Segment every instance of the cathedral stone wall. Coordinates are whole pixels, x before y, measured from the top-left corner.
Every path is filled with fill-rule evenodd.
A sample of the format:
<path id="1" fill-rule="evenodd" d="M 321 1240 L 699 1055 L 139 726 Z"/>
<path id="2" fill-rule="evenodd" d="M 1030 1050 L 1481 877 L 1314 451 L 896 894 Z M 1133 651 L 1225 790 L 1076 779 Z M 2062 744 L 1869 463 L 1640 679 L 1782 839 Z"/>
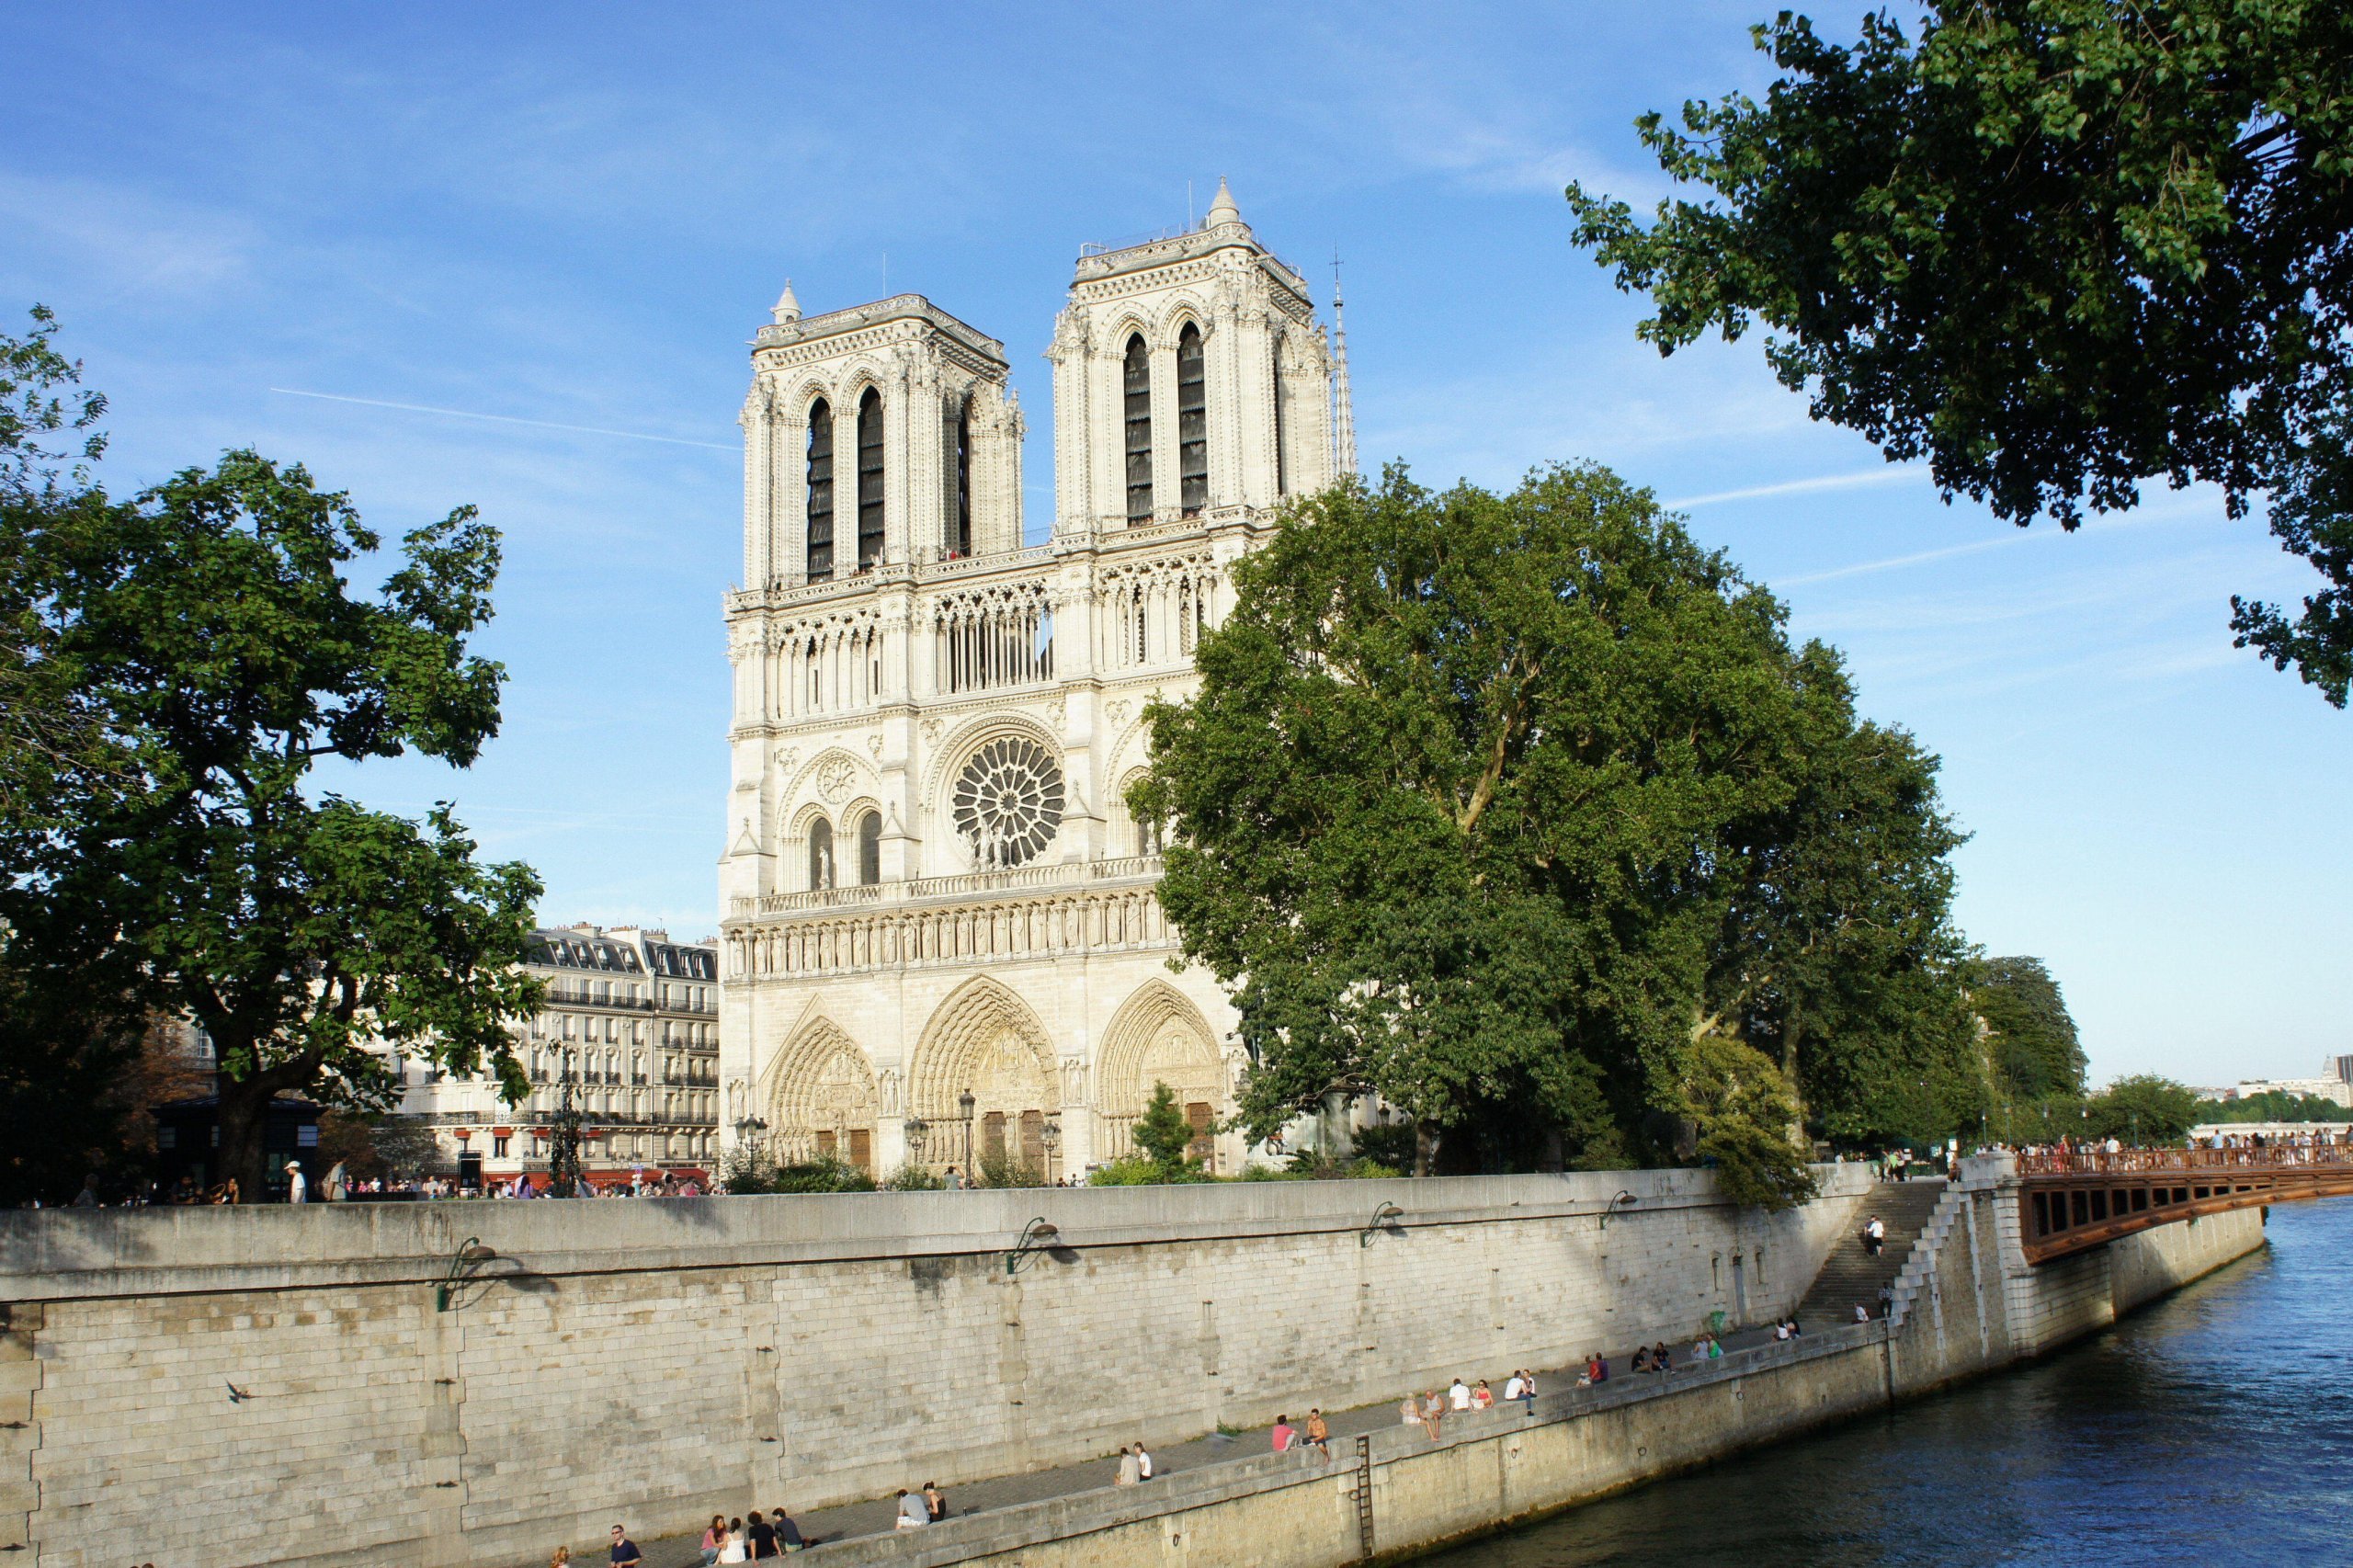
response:
<path id="1" fill-rule="evenodd" d="M 1021 533 L 1020 410 L 1009 392 L 1003 345 L 915 294 L 809 316 L 789 290 L 756 338 L 746 406 L 745 585 L 726 601 L 734 696 L 722 902 L 722 1138 L 796 1160 L 830 1153 L 885 1176 L 910 1161 L 940 1171 L 1001 1153 L 1056 1177 L 1131 1151 L 1131 1127 L 1155 1083 L 1166 1082 L 1202 1133 L 1197 1149 L 1222 1171 L 1249 1157 L 1239 1135 L 1208 1131 L 1233 1111 L 1242 1069 L 1232 1008 L 1210 975 L 1169 967 L 1179 947 L 1156 903 L 1161 825 L 1131 819 L 1125 794 L 1149 764 L 1148 705 L 1191 695 L 1198 642 L 1233 609 L 1232 564 L 1265 537 L 1284 502 L 1330 483 L 1332 358 L 1300 276 L 1262 245 L 1222 189 L 1202 225 L 1135 245 L 1083 254 L 1052 332 L 1057 512 L 1048 543 L 1026 548 Z"/>
<path id="2" fill-rule="evenodd" d="M 1714 1309 L 1732 1310 L 1742 1260 L 1752 1314 L 1785 1309 L 1853 1218 L 1864 1172 L 1835 1168 L 1824 1200 L 1779 1217 L 1730 1208 L 1701 1172 L 860 1196 L 0 1213 L 0 1528 L 40 1568 L 91 1568 L 135 1555 L 159 1562 L 498 1564 L 543 1558 L 551 1541 L 592 1540 L 619 1518 L 644 1540 L 779 1500 L 797 1508 L 1093 1457 L 1140 1436 L 1163 1444 L 1313 1403 L 1339 1408 L 1460 1373 L 1497 1377 L 1515 1364 L 1555 1365 L 1638 1337 L 1687 1335 Z M 1022 1233 L 1040 1216 L 1058 1231 L 1049 1245 L 1020 1250 Z"/>

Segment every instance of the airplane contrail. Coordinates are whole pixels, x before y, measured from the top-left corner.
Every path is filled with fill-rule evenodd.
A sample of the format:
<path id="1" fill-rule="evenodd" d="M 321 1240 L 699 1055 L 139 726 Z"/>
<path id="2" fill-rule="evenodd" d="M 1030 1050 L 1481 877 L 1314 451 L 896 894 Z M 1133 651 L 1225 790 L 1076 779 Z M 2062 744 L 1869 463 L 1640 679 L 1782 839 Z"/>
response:
<path id="1" fill-rule="evenodd" d="M 1875 485 L 1927 477 L 1927 470 L 1911 467 L 1891 467 L 1860 472 L 1805 479 L 1666 501 L 1659 504 L 1667 509 L 1679 509 L 1725 502 L 1819 491 Z"/>
<path id="2" fill-rule="evenodd" d="M 269 392 L 353 404 L 513 425 L 706 449 L 733 453 L 741 450 L 737 446 L 634 432 L 517 417 L 293 389 L 269 387 Z"/>

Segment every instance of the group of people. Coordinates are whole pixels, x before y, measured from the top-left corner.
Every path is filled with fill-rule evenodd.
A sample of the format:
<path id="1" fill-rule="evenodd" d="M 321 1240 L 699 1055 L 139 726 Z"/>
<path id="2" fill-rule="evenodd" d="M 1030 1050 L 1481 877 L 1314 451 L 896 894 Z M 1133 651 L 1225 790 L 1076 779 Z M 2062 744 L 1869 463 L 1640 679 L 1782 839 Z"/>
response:
<path id="1" fill-rule="evenodd" d="M 802 1550 L 806 1544 L 792 1517 L 780 1506 L 766 1517 L 756 1508 L 741 1518 L 713 1515 L 700 1542 L 702 1568 L 714 1564 L 763 1561 Z"/>
<path id="2" fill-rule="evenodd" d="M 1468 1383 L 1458 1375 L 1445 1391 L 1428 1390 L 1417 1396 L 1409 1392 L 1399 1403 L 1400 1425 L 1420 1427 L 1432 1441 L 1439 1439 L 1447 1417 L 1492 1410 L 1499 1399 L 1485 1378 Z M 1535 1372 L 1521 1368 L 1509 1373 L 1501 1398 L 1503 1403 L 1520 1402 L 1525 1411 L 1531 1413 L 1537 1391 Z"/>
<path id="3" fill-rule="evenodd" d="M 901 1530 L 924 1527 L 944 1521 L 950 1514 L 946 1495 L 934 1482 L 926 1481 L 920 1492 L 911 1493 L 902 1487 L 895 1494 L 896 1511 L 893 1528 Z"/>

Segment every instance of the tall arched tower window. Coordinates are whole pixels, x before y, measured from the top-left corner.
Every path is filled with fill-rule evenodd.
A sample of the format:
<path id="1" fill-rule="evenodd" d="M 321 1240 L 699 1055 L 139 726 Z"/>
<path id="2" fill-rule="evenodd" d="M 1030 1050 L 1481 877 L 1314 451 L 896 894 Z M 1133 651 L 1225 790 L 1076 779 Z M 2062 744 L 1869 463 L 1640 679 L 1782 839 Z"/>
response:
<path id="1" fill-rule="evenodd" d="M 1125 439 L 1127 517 L 1131 525 L 1150 522 L 1154 509 L 1152 476 L 1153 453 L 1148 351 L 1142 335 L 1134 335 L 1128 343 L 1123 362 L 1123 407 Z"/>
<path id="2" fill-rule="evenodd" d="M 879 883 L 881 858 L 881 819 L 878 813 L 870 811 L 861 817 L 857 827 L 858 871 L 858 885 L 868 886 Z"/>
<path id="3" fill-rule="evenodd" d="M 883 426 L 881 400 L 878 391 L 870 387 L 860 399 L 857 420 L 858 457 L 858 566 L 862 571 L 877 563 L 882 556 L 884 531 L 883 460 Z"/>
<path id="4" fill-rule="evenodd" d="M 834 421 L 829 403 L 821 398 L 811 406 L 808 424 L 806 578 L 810 583 L 829 580 L 833 574 L 833 460 Z"/>
<path id="5" fill-rule="evenodd" d="M 946 421 L 946 433 L 952 484 L 944 547 L 958 557 L 969 556 L 972 551 L 971 471 L 971 400 L 967 396 Z"/>
<path id="6" fill-rule="evenodd" d="M 819 816 L 811 823 L 809 832 L 809 885 L 812 891 L 829 889 L 835 885 L 832 826 L 825 818 Z"/>
<path id="7" fill-rule="evenodd" d="M 1272 387 L 1272 440 L 1275 466 L 1276 494 L 1279 498 L 1289 494 L 1284 412 L 1285 396 L 1280 341 L 1278 337 L 1273 349 Z"/>
<path id="8" fill-rule="evenodd" d="M 1180 504 L 1185 516 L 1197 515 L 1207 504 L 1208 476 L 1205 368 L 1201 334 L 1197 324 L 1188 322 L 1179 336 L 1176 358 Z"/>

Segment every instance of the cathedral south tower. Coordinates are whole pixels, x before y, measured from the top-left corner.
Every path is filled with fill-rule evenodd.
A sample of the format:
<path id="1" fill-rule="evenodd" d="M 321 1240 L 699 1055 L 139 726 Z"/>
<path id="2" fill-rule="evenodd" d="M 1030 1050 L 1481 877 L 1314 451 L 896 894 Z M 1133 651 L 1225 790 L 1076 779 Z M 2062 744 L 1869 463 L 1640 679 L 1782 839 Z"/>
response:
<path id="1" fill-rule="evenodd" d="M 1240 1139 L 1206 1131 L 1232 1109 L 1241 1061 L 1224 994 L 1206 971 L 1167 970 L 1177 945 L 1154 895 L 1160 869 L 1154 826 L 1128 820 L 1123 792 L 1147 764 L 1142 706 L 1190 693 L 1196 640 L 1231 608 L 1230 563 L 1264 535 L 1280 501 L 1332 481 L 1330 352 L 1300 275 L 1257 243 L 1223 185 L 1201 225 L 1122 248 L 1086 247 L 1052 335 L 1056 516 L 1046 544 L 1024 546 L 1022 419 L 1000 343 L 915 294 L 806 317 L 789 287 L 756 336 L 745 409 L 745 585 L 725 603 L 734 687 L 727 848 L 721 861 L 724 963 L 722 1138 L 761 1140 L 786 1160 L 831 1153 L 885 1176 L 908 1161 L 937 1170 L 1025 1161 L 1051 1179 L 1131 1151 L 1130 1130 L 1156 1082 L 1168 1083 L 1203 1133 L 1196 1149 L 1224 1170 L 1239 1165 Z"/>

